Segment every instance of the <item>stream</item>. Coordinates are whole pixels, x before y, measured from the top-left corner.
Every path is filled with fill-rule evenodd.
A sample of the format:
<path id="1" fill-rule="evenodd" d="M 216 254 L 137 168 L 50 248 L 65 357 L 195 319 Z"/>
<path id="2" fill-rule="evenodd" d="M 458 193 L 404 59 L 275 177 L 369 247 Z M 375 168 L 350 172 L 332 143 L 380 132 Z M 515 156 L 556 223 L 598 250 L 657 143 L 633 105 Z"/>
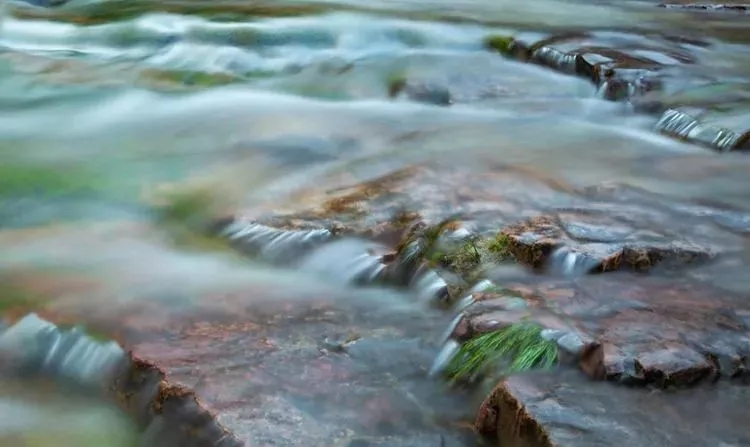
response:
<path id="1" fill-rule="evenodd" d="M 750 154 L 738 149 L 750 123 L 750 12 L 740 9 L 711 11 L 660 7 L 657 1 L 513 0 L 298 0 L 290 1 L 128 0 L 74 0 L 64 3 L 3 1 L 0 22 L 0 311 L 11 322 L 32 311 L 60 326 L 82 324 L 89 332 L 117 342 L 168 371 L 169 378 L 192 389 L 247 446 L 474 447 L 485 445 L 470 428 L 488 389 L 458 390 L 429 376 L 456 313 L 435 307 L 419 294 L 431 284 L 408 288 L 354 284 L 366 274 L 373 278 L 381 272 L 356 254 L 386 248 L 355 237 L 291 256 L 295 262 L 270 262 L 270 255 L 248 257 L 170 228 L 153 210 L 161 191 L 199 186 L 211 191 L 204 212 L 244 215 L 304 210 L 317 199 L 304 194 L 356 185 L 427 162 L 478 173 L 497 163 L 564 189 L 622 184 L 660 197 L 660 203 L 692 203 L 711 208 L 710 216 L 750 215 Z M 135 446 L 137 428 L 117 407 L 54 381 L 10 377 L 0 379 L 0 446 Z M 574 52 L 604 54 L 622 67 L 657 78 L 659 87 L 644 97 L 660 111 L 645 110 L 634 96 L 616 102 L 588 79 L 500 54 L 486 45 L 490 36 L 514 37 Z M 730 262 L 690 274 L 733 293 L 750 297 L 750 281 L 740 273 L 750 266 L 750 238 L 736 227 L 721 236 L 695 225 L 695 232 L 734 248 Z M 658 126 L 663 109 L 679 110 L 736 134 L 737 150 L 716 150 L 704 141 L 678 138 Z M 532 281 L 536 274 L 515 265 L 495 273 L 494 280 Z M 559 252 L 548 272 L 563 275 L 575 267 L 593 269 Z M 72 351 L 67 361 L 86 367 L 86 354 Z"/>

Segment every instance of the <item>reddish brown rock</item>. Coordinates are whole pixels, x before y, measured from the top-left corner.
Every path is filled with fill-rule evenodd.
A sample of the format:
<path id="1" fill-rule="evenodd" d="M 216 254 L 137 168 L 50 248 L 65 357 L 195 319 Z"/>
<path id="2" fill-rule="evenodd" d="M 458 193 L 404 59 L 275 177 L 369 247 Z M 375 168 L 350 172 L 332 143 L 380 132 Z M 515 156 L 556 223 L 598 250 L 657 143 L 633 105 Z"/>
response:
<path id="1" fill-rule="evenodd" d="M 701 243 L 692 242 L 690 233 L 675 234 L 672 229 L 659 228 L 651 218 L 644 217 L 644 223 L 649 221 L 649 226 L 629 223 L 612 216 L 599 215 L 589 212 L 574 213 L 567 212 L 555 215 L 543 216 L 505 227 L 501 232 L 508 240 L 510 250 L 518 260 L 536 268 L 543 268 L 548 264 L 555 250 L 564 249 L 572 256 L 580 257 L 590 264 L 589 271 L 607 272 L 624 268 L 645 271 L 660 263 L 682 265 L 709 260 L 723 248 L 696 233 L 693 238 Z"/>

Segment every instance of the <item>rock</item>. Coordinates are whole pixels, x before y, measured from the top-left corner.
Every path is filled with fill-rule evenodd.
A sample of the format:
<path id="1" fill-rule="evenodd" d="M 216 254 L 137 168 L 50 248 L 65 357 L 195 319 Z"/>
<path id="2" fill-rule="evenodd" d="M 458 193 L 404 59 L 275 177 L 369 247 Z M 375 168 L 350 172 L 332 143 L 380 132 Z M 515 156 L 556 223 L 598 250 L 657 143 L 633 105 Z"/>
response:
<path id="1" fill-rule="evenodd" d="M 490 297 L 482 296 L 481 299 L 476 299 L 476 303 L 465 311 L 470 314 L 476 314 L 494 311 L 522 311 L 528 307 L 526 301 L 519 297 L 505 296 L 500 295 L 495 297 Z"/>
<path id="2" fill-rule="evenodd" d="M 663 113 L 656 125 L 656 129 L 661 133 L 694 143 L 703 145 L 723 152 L 750 149 L 750 130 L 744 128 L 737 131 L 727 129 L 708 122 L 702 122 L 685 112 L 673 109 L 669 109 Z"/>
<path id="3" fill-rule="evenodd" d="M 738 295 L 696 283 L 673 286 L 665 279 L 643 278 L 627 281 L 616 281 L 603 288 L 594 285 L 599 278 L 589 277 L 584 282 L 577 282 L 576 287 L 581 289 L 568 298 L 571 307 L 558 297 L 554 299 L 559 312 L 566 314 L 571 323 L 585 333 L 595 334 L 594 338 L 603 342 L 585 350 L 581 360 L 581 368 L 593 378 L 621 380 L 624 375 L 630 383 L 632 378 L 661 386 L 690 386 L 714 374 L 716 368 L 711 359 L 723 357 L 740 358 L 744 353 L 748 330 L 739 320 L 726 314 L 726 307 L 743 309 L 742 298 Z M 602 304 L 593 304 L 598 300 L 605 303 L 609 311 L 601 312 Z"/>
<path id="4" fill-rule="evenodd" d="M 70 330 L 60 330 L 53 324 L 40 318 L 35 314 L 30 314 L 16 323 L 0 336 L 0 352 L 4 360 L 15 358 L 12 369 L 4 368 L 3 372 L 29 377 L 40 376 L 67 384 L 72 382 L 81 390 L 97 395 L 104 395 L 115 400 L 136 423 L 142 431 L 140 444 L 146 446 L 241 446 L 242 444 L 206 410 L 189 389 L 167 382 L 165 374 L 156 366 L 128 355 L 114 342 L 100 343 L 88 336 L 77 327 Z"/>
<path id="5" fill-rule="evenodd" d="M 558 346 L 564 351 L 574 356 L 578 357 L 582 355 L 586 347 L 592 342 L 585 339 L 578 334 L 571 332 L 564 334 L 556 339 Z"/>
<path id="6" fill-rule="evenodd" d="M 638 356 L 637 361 L 645 376 L 647 381 L 663 388 L 671 386 L 688 386 L 700 381 L 711 375 L 713 368 L 712 364 L 703 356 L 697 352 L 687 347 L 665 348 L 647 352 Z"/>
<path id="7" fill-rule="evenodd" d="M 706 4 L 674 3 L 661 3 L 657 6 L 668 9 L 683 9 L 692 10 L 715 11 L 720 11 L 739 12 L 741 13 L 750 11 L 750 7 L 745 5 L 719 4 L 710 3 Z"/>
<path id="8" fill-rule="evenodd" d="M 624 442 L 630 445 L 652 445 L 669 446 L 698 445 L 702 446 L 729 445 L 744 445 L 750 442 L 750 437 L 744 427 L 745 403 L 750 396 L 748 388 L 728 384 L 698 388 L 688 393 L 669 393 L 617 387 L 607 383 L 590 382 L 572 370 L 553 373 L 541 373 L 510 377 L 499 384 L 482 405 L 476 423 L 479 431 L 498 440 L 500 445 L 528 446 L 545 446 L 618 445 Z"/>
<path id="9" fill-rule="evenodd" d="M 678 70 L 681 65 L 696 64 L 698 56 L 689 52 L 685 46 L 675 45 L 667 39 L 658 47 L 649 47 L 637 36 L 619 35 L 616 40 L 602 33 L 591 32 L 587 33 L 564 33 L 544 36 L 490 36 L 485 39 L 485 47 L 511 58 L 544 66 L 559 72 L 584 78 L 593 83 L 597 90 L 597 97 L 610 101 L 628 102 L 637 111 L 659 116 L 655 129 L 664 134 L 721 151 L 746 150 L 750 147 L 750 129 L 743 128 L 730 130 L 720 125 L 698 121 L 689 115 L 672 108 L 690 105 L 689 97 L 679 101 L 678 96 L 691 89 L 683 87 L 704 84 L 715 90 L 717 79 L 708 79 L 688 69 Z M 700 9 L 745 12 L 745 6 L 719 5 L 660 5 L 667 8 Z M 719 95 L 712 94 L 708 103 L 703 104 L 703 111 L 718 105 L 724 110 L 727 102 Z"/>
<path id="10" fill-rule="evenodd" d="M 693 334 L 687 334 L 686 339 L 691 346 L 705 357 L 712 364 L 717 380 L 721 378 L 737 379 L 742 381 L 746 380 L 750 365 L 747 361 L 750 357 L 750 335 L 723 330 L 716 334 L 700 337 Z"/>
<path id="11" fill-rule="evenodd" d="M 425 103 L 442 106 L 450 106 L 453 102 L 451 92 L 443 86 L 426 83 L 418 83 L 406 82 L 391 87 L 390 96 L 394 97 L 402 94 L 412 101 Z"/>
<path id="12" fill-rule="evenodd" d="M 695 240 L 688 239 L 693 235 L 686 231 L 679 236 L 675 236 L 673 228 L 655 226 L 654 217 L 644 215 L 644 224 L 648 221 L 648 226 L 641 226 L 636 223 L 637 216 L 633 216 L 628 223 L 613 215 L 604 215 L 589 211 L 578 213 L 567 212 L 563 214 L 536 217 L 523 222 L 505 227 L 502 232 L 509 242 L 509 250 L 518 260 L 535 268 L 556 268 L 564 273 L 577 271 L 583 265 L 582 274 L 592 270 L 603 272 L 626 268 L 644 271 L 662 262 L 672 265 L 682 265 L 709 260 L 716 255 L 716 248 L 707 240 L 703 244 L 694 242 L 704 239 L 702 234 L 693 230 Z M 564 247 L 567 253 L 555 259 L 554 254 Z M 562 265 L 568 262 L 569 255 L 573 257 L 568 268 Z M 549 263 L 556 260 L 556 264 Z"/>
<path id="13" fill-rule="evenodd" d="M 746 360 L 750 351 L 750 333 L 741 316 L 748 305 L 741 295 L 717 289 L 710 285 L 685 281 L 678 285 L 665 278 L 624 275 L 596 275 L 573 279 L 520 278 L 504 284 L 509 291 L 524 296 L 525 308 L 511 310 L 504 299 L 491 298 L 492 292 L 486 292 L 464 309 L 452 332 L 452 338 L 464 342 L 481 334 L 522 321 L 533 321 L 542 326 L 545 337 L 556 341 L 560 349 L 560 363 L 577 365 L 583 373 L 595 380 L 604 380 L 632 386 L 650 385 L 658 388 L 693 387 L 712 379 L 744 379 L 746 372 Z"/>
<path id="14" fill-rule="evenodd" d="M 117 267 L 119 281 L 128 285 L 140 277 L 140 291 L 132 291 L 127 299 L 115 300 L 100 283 L 87 290 L 79 289 L 76 295 L 60 295 L 38 313 L 55 321 L 76 320 L 105 334 L 116 335 L 135 360 L 118 377 L 115 397 L 144 431 L 144 445 L 233 445 L 235 439 L 254 445 L 321 446 L 347 443 L 352 438 L 380 440 L 385 432 L 391 444 L 407 446 L 427 436 L 444 435 L 450 443 L 457 430 L 436 425 L 471 418 L 473 408 L 463 396 L 440 393 L 441 385 L 425 378 L 434 352 L 418 338 L 435 327 L 425 307 L 411 305 L 403 296 L 380 290 L 376 293 L 318 285 L 312 286 L 279 278 L 272 284 L 264 284 L 247 271 L 230 281 L 219 281 L 175 290 L 182 283 L 168 285 L 178 299 L 171 300 L 153 292 L 154 283 L 165 285 L 162 264 L 148 283 L 140 273 Z M 342 354 L 321 354 L 319 343 L 327 337 L 333 340 L 350 339 L 353 331 L 360 338 Z M 80 357 L 72 357 L 68 364 L 81 366 Z M 28 276 L 41 281 L 45 272 Z M 234 436 L 216 431 L 225 426 Z M 218 270 L 210 270 L 212 276 L 223 274 Z M 185 437 L 186 430 L 193 432 L 192 439 Z"/>
<path id="15" fill-rule="evenodd" d="M 422 164 L 353 187 L 340 189 L 334 196 L 313 190 L 305 193 L 305 210 L 264 217 L 259 214 L 254 227 L 298 232 L 273 237 L 290 244 L 316 232 L 332 231 L 336 236 L 349 235 L 375 240 L 389 247 L 402 249 L 402 254 L 390 262 L 396 282 L 409 283 L 414 273 L 423 268 L 419 262 L 410 259 L 406 270 L 404 261 L 414 256 L 425 257 L 428 265 L 448 269 L 472 283 L 484 264 L 505 261 L 512 258 L 536 268 L 550 267 L 550 257 L 558 250 L 562 265 L 572 259 L 576 270 L 610 271 L 625 268 L 645 271 L 659 264 L 676 267 L 712 260 L 719 254 L 737 253 L 744 238 L 734 233 L 738 223 L 750 220 L 749 214 L 678 202 L 650 193 L 618 185 L 605 185 L 578 190 L 532 172 L 502 166 L 488 167 L 484 172 L 472 172 L 457 168 Z M 444 230 L 446 235 L 460 228 L 471 228 L 474 241 L 456 245 L 454 249 L 439 254 L 436 242 L 424 235 L 412 240 L 416 233 L 433 231 L 439 223 L 453 218 L 457 223 L 448 222 Z M 714 228 L 717 223 L 730 225 L 723 229 Z M 261 242 L 259 237 L 251 240 L 253 245 Z"/>

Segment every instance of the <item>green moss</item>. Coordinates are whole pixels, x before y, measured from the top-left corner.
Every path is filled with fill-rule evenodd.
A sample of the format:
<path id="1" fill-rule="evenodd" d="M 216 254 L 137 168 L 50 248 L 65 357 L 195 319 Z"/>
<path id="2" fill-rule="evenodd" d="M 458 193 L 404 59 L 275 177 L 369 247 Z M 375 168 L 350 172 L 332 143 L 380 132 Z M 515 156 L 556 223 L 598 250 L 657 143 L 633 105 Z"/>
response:
<path id="1" fill-rule="evenodd" d="M 474 241 L 467 241 L 460 244 L 454 249 L 448 252 L 438 252 L 433 259 L 442 266 L 448 268 L 453 271 L 461 274 L 466 273 L 478 267 L 482 261 L 482 257 L 478 247 Z"/>
<path id="2" fill-rule="evenodd" d="M 509 54 L 514 38 L 509 36 L 497 35 L 489 35 L 484 40 L 484 47 L 490 50 L 498 52 L 502 54 Z"/>
<path id="3" fill-rule="evenodd" d="M 407 82 L 407 75 L 404 71 L 400 71 L 389 74 L 386 80 L 386 84 L 389 98 L 393 98 L 398 96 L 405 87 Z"/>
<path id="4" fill-rule="evenodd" d="M 447 253 L 439 246 L 439 242 L 440 237 L 445 230 L 456 223 L 459 218 L 456 216 L 451 216 L 434 225 L 429 226 L 419 223 L 413 227 L 411 231 L 406 235 L 400 243 L 397 251 L 402 255 L 402 259 L 407 262 L 417 261 L 423 259 L 433 262 L 440 258 L 441 253 Z"/>
<path id="5" fill-rule="evenodd" d="M 502 233 L 498 233 L 495 237 L 487 239 L 485 242 L 486 249 L 495 257 L 499 260 L 510 258 L 513 256 L 510 250 L 510 239 L 506 234 Z"/>
<path id="6" fill-rule="evenodd" d="M 453 381 L 470 381 L 489 373 L 498 365 L 504 365 L 500 372 L 505 375 L 541 368 L 550 368 L 556 364 L 558 359 L 558 348 L 555 342 L 545 340 L 541 335 L 542 327 L 534 323 L 522 322 L 507 327 L 500 330 L 484 334 L 465 343 L 449 364 L 446 370 L 447 377 Z"/>

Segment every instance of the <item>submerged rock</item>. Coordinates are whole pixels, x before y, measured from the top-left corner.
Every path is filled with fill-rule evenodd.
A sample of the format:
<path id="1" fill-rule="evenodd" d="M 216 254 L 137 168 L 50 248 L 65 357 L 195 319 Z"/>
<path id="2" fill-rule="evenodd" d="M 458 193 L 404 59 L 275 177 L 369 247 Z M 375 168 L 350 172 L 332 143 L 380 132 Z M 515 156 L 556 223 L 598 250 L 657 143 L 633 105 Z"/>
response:
<path id="1" fill-rule="evenodd" d="M 399 79 L 391 82 L 388 93 L 390 98 L 395 98 L 403 96 L 413 101 L 442 106 L 447 106 L 453 104 L 453 99 L 451 93 L 446 87 L 432 83 L 420 83 L 411 81 L 407 81 Z"/>

